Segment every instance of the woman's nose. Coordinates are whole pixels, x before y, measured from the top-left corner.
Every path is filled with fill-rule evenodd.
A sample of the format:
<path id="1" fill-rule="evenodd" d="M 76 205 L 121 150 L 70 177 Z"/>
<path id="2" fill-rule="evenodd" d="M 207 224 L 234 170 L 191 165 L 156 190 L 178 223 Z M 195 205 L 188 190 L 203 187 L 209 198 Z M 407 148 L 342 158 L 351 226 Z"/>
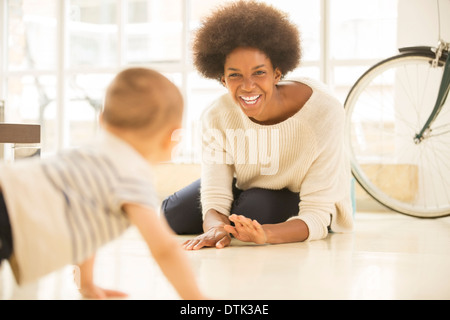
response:
<path id="1" fill-rule="evenodd" d="M 255 84 L 251 77 L 244 77 L 242 85 L 242 89 L 248 91 L 253 89 L 255 85 Z"/>

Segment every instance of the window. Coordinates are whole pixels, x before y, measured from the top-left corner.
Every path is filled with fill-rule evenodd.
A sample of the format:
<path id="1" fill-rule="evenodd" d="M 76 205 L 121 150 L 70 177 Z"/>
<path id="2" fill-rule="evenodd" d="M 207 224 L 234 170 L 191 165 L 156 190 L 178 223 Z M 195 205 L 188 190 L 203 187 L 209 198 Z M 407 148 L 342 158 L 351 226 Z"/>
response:
<path id="1" fill-rule="evenodd" d="M 182 139 L 178 161 L 196 162 L 198 143 L 195 137 L 199 117 L 210 102 L 226 91 L 219 82 L 201 78 L 192 66 L 189 48 L 192 33 L 198 26 L 202 17 L 217 6 L 232 0 L 7 0 L 0 3 L 0 99 L 5 102 L 5 122 L 38 123 L 42 124 L 42 154 L 52 153 L 62 148 L 77 146 L 89 141 L 98 129 L 97 120 L 102 104 L 104 90 L 111 79 L 121 69 L 131 66 L 146 66 L 160 71 L 177 84 L 185 97 L 186 109 Z M 396 44 L 397 2 L 390 0 L 373 0 L 369 1 L 351 0 L 260 0 L 271 4 L 289 13 L 291 20 L 299 26 L 302 41 L 303 59 L 300 67 L 289 76 L 306 76 L 318 79 L 328 84 L 342 102 L 351 86 L 362 72 L 375 62 L 395 52 Z"/>
<path id="2" fill-rule="evenodd" d="M 381 0 L 375 1 L 331 0 L 329 4 L 329 51 L 326 56 L 329 62 L 327 83 L 332 87 L 337 97 L 343 102 L 352 85 L 367 68 L 380 60 L 395 54 L 397 47 L 397 1 Z"/>

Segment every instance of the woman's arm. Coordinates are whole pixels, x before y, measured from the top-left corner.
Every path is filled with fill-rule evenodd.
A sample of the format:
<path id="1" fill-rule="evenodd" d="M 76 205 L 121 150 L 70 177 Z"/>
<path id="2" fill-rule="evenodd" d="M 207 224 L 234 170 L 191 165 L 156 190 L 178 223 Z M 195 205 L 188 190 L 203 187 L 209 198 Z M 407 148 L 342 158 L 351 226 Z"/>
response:
<path id="1" fill-rule="evenodd" d="M 229 245 L 231 241 L 231 238 L 229 234 L 223 227 L 231 224 L 227 216 L 218 212 L 212 209 L 207 211 L 204 218 L 203 227 L 204 233 L 193 239 L 186 241 L 183 245 L 186 250 L 196 250 L 205 247 L 210 247 L 223 248 Z"/>
<path id="2" fill-rule="evenodd" d="M 246 242 L 253 242 L 259 244 L 267 243 L 272 244 L 295 242 L 300 242 L 306 240 L 309 235 L 309 231 L 305 222 L 300 219 L 294 219 L 284 222 L 276 224 L 267 224 L 261 225 L 255 220 L 250 219 L 240 215 L 230 215 L 229 220 L 234 222 L 235 226 L 234 227 L 230 225 L 224 227 L 225 230 L 233 235 L 237 239 Z"/>
<path id="3" fill-rule="evenodd" d="M 266 224 L 262 226 L 267 236 L 267 240 L 266 243 L 274 244 L 305 241 L 309 237 L 309 232 L 308 228 L 306 224 L 303 220 L 298 219 L 294 219 L 282 223 L 276 224 Z"/>

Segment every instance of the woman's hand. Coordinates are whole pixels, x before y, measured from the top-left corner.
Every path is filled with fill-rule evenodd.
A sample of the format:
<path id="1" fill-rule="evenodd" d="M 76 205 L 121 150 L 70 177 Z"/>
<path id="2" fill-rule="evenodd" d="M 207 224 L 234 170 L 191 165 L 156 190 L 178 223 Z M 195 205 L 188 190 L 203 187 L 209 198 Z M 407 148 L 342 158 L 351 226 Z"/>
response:
<path id="1" fill-rule="evenodd" d="M 231 241 L 231 238 L 227 231 L 225 231 L 224 226 L 216 226 L 212 227 L 204 233 L 200 235 L 193 239 L 187 241 L 183 243 L 183 248 L 187 250 L 196 250 L 200 249 L 204 247 L 210 247 L 223 248 L 229 245 Z"/>
<path id="2" fill-rule="evenodd" d="M 263 244 L 267 242 L 267 236 L 261 224 L 256 221 L 245 217 L 241 215 L 232 214 L 229 218 L 230 221 L 234 222 L 234 227 L 230 225 L 224 226 L 225 231 L 232 234 L 235 238 L 241 241 L 248 242 L 253 242 L 257 244 Z"/>
<path id="3" fill-rule="evenodd" d="M 183 243 L 184 249 L 189 250 L 196 250 L 205 247 L 210 247 L 223 248 L 229 245 L 231 241 L 231 237 L 227 231 L 225 231 L 224 226 L 231 224 L 227 216 L 220 213 L 215 210 L 211 209 L 205 215 L 203 226 L 204 233 L 191 240 L 189 240 Z"/>

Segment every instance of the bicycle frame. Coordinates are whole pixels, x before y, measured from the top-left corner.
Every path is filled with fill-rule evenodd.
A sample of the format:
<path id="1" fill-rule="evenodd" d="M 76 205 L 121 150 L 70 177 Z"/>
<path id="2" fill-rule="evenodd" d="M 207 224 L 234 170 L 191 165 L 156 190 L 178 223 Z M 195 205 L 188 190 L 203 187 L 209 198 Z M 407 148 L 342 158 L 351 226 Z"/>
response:
<path id="1" fill-rule="evenodd" d="M 414 136 L 414 140 L 415 144 L 421 143 L 431 132 L 431 126 L 439 114 L 448 96 L 450 88 L 450 55 L 447 51 L 450 45 L 448 43 L 440 42 L 437 48 L 436 53 L 436 57 L 433 63 L 434 66 L 438 66 L 441 56 L 445 49 L 447 56 L 441 81 L 437 99 L 434 107 L 429 117 L 424 125 L 420 131 Z"/>

